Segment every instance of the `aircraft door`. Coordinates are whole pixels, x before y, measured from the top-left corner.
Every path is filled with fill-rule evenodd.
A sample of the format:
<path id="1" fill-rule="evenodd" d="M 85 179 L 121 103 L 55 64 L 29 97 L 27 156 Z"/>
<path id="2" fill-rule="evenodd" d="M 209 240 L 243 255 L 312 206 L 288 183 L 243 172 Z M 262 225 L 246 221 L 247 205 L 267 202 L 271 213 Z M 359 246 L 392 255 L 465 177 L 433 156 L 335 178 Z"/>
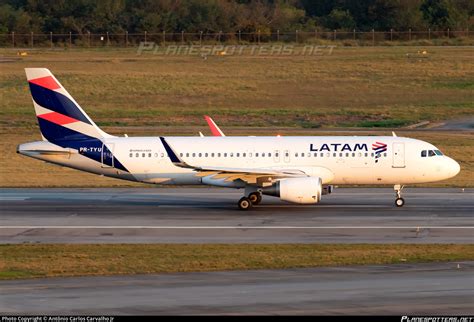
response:
<path id="1" fill-rule="evenodd" d="M 254 155 L 254 151 L 253 149 L 249 149 L 245 151 L 246 155 L 245 160 L 248 167 L 252 167 L 253 166 L 255 162 Z"/>
<path id="2" fill-rule="evenodd" d="M 273 154 L 274 160 L 275 163 L 279 163 L 280 161 L 280 152 L 279 150 L 275 150 Z"/>
<path id="3" fill-rule="evenodd" d="M 105 168 L 113 168 L 114 166 L 114 154 L 113 156 L 114 144 L 112 143 L 107 145 L 103 144 L 102 143 L 101 155 L 101 159 L 102 167 Z"/>
<path id="4" fill-rule="evenodd" d="M 392 167 L 395 168 L 404 168 L 405 166 L 405 154 L 404 143 L 393 143 L 392 160 L 393 160 Z"/>

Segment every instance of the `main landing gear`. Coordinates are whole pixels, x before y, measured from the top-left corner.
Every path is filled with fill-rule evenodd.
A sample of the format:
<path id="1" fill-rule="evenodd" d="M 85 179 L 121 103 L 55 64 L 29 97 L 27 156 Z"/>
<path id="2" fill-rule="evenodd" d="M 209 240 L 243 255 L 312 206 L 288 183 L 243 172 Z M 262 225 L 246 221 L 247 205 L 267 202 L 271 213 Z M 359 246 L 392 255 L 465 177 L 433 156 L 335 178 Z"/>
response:
<path id="1" fill-rule="evenodd" d="M 402 185 L 396 185 L 395 184 L 394 189 L 396 192 L 396 196 L 395 205 L 398 207 L 402 207 L 405 203 L 404 199 L 401 196 L 401 190 L 402 190 L 404 186 Z"/>
<path id="2" fill-rule="evenodd" d="M 262 200 L 262 196 L 260 192 L 253 192 L 249 194 L 248 197 L 252 203 L 254 205 L 258 205 Z"/>
<path id="3" fill-rule="evenodd" d="M 239 209 L 242 210 L 249 210 L 253 205 L 250 199 L 246 197 L 243 197 L 239 200 L 238 205 Z"/>
<path id="4" fill-rule="evenodd" d="M 253 205 L 258 205 L 262 200 L 262 195 L 260 192 L 256 191 L 249 194 L 248 193 L 248 197 L 243 197 L 239 200 L 238 205 L 239 209 L 243 210 L 247 210 L 251 209 Z"/>

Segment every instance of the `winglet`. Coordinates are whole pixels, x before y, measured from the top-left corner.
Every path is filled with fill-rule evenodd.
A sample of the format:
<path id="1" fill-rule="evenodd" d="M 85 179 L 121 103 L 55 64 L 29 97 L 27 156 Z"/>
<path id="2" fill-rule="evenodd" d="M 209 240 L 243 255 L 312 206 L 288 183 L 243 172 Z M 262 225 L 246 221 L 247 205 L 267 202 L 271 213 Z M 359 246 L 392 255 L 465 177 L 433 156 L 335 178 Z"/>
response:
<path id="1" fill-rule="evenodd" d="M 160 139 L 168 155 L 168 156 L 173 164 L 180 167 L 190 168 L 194 168 L 190 166 L 185 162 L 179 158 L 177 153 L 174 152 L 174 151 L 166 141 L 164 137 L 160 137 Z"/>
<path id="2" fill-rule="evenodd" d="M 211 131 L 213 136 L 225 136 L 225 135 L 213 120 L 212 118 L 206 115 L 204 117 Z"/>
<path id="3" fill-rule="evenodd" d="M 392 135 L 393 137 L 397 137 L 396 133 L 393 131 L 392 130 Z"/>

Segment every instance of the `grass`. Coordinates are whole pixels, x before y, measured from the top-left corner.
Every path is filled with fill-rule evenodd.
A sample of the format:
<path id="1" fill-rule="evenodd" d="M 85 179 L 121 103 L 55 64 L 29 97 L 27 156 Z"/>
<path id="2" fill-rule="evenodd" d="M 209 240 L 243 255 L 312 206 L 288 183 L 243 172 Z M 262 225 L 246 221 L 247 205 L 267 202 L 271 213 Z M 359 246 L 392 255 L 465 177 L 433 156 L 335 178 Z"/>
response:
<path id="1" fill-rule="evenodd" d="M 249 55 L 211 56 L 204 60 L 199 56 L 173 56 L 145 54 L 137 55 L 133 49 L 58 51 L 36 51 L 14 61 L 0 63 L 0 116 L 2 125 L 17 125 L 21 127 L 34 124 L 33 108 L 22 68 L 42 66 L 50 68 L 75 98 L 99 124 L 121 124 L 127 126 L 184 126 L 201 124 L 203 113 L 219 117 L 221 126 L 281 126 L 296 127 L 317 125 L 324 127 L 353 125 L 367 121 L 401 120 L 402 124 L 416 123 L 422 120 L 432 121 L 472 115 L 474 107 L 474 95 L 472 90 L 474 65 L 469 47 L 429 48 L 427 58 L 422 60 L 407 58 L 407 54 L 414 53 L 424 47 L 336 47 L 331 53 L 323 51 L 321 55 L 285 55 L 277 56 Z M 14 51 L 3 49 L 0 54 L 6 58 L 16 55 Z"/>
<path id="2" fill-rule="evenodd" d="M 390 120 L 370 121 L 364 121 L 357 124 L 358 127 L 369 128 L 394 128 L 402 126 L 407 124 L 407 121 L 402 120 L 390 119 Z"/>
<path id="3" fill-rule="evenodd" d="M 52 244 L 48 245 L 0 245 L 0 279 L 69 276 L 136 274 L 238 270 L 263 269 L 279 269 L 332 266 L 409 263 L 449 261 L 474 260 L 474 245 L 427 245 L 393 244 L 383 245 L 361 244 L 350 245 L 334 244 L 323 245 L 317 244 L 264 244 L 246 245 L 224 244 L 114 244 L 96 244 L 86 245 L 64 244 Z"/>

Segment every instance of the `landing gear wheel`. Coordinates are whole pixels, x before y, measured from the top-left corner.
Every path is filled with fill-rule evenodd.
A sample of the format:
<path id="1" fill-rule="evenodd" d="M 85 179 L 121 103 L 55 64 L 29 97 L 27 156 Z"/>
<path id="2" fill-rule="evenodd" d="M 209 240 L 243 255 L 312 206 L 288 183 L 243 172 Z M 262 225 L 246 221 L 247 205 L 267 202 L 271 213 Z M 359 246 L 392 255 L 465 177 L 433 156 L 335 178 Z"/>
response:
<path id="1" fill-rule="evenodd" d="M 252 207 L 252 203 L 250 199 L 246 197 L 244 197 L 240 199 L 238 203 L 238 206 L 240 210 L 248 210 Z"/>
<path id="2" fill-rule="evenodd" d="M 395 205 L 398 207 L 402 207 L 403 206 L 405 202 L 403 198 L 397 198 L 395 201 Z"/>
<path id="3" fill-rule="evenodd" d="M 258 205 L 262 200 L 262 195 L 258 192 L 253 192 L 248 195 L 248 199 L 252 202 L 253 205 Z"/>

